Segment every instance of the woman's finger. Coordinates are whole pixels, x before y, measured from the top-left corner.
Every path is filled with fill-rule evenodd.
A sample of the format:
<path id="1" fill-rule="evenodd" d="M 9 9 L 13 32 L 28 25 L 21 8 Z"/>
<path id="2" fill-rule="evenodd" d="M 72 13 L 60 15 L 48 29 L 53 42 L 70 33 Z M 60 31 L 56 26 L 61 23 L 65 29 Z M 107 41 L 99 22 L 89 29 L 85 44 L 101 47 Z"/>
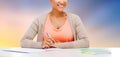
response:
<path id="1" fill-rule="evenodd" d="M 45 40 L 45 44 L 49 46 L 53 45 L 49 42 L 47 41 L 46 41 Z"/>
<path id="2" fill-rule="evenodd" d="M 49 39 L 53 45 L 55 42 L 55 40 L 53 38 L 49 38 Z"/>
<path id="3" fill-rule="evenodd" d="M 44 49 L 49 48 L 49 46 L 45 44 L 41 47 Z"/>
<path id="4" fill-rule="evenodd" d="M 51 46 L 53 44 L 53 40 L 49 39 L 45 40 L 50 43 Z"/>

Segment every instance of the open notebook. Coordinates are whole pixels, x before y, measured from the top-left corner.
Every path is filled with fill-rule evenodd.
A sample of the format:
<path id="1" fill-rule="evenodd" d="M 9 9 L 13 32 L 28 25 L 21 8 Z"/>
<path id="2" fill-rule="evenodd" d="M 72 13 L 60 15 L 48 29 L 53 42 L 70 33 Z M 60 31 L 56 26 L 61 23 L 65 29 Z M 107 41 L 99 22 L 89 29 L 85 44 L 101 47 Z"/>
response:
<path id="1" fill-rule="evenodd" d="M 10 48 L 8 49 L 4 49 L 1 51 L 10 52 L 23 53 L 37 53 L 50 51 L 62 50 L 58 48 L 43 49 L 38 49 L 26 48 Z"/>

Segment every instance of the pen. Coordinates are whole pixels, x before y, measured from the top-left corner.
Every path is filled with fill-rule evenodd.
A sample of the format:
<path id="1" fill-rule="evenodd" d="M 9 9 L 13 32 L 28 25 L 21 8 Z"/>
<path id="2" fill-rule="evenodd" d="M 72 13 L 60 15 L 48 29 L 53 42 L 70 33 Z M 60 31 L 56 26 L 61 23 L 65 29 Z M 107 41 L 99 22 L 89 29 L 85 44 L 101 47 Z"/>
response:
<path id="1" fill-rule="evenodd" d="M 47 32 L 46 31 L 46 35 L 49 37 L 47 38 L 51 38 L 50 34 Z M 52 43 L 54 44 L 55 43 L 52 39 Z"/>
<path id="2" fill-rule="evenodd" d="M 46 32 L 46 34 L 48 37 L 49 39 L 50 37 L 50 36 L 48 32 Z"/>

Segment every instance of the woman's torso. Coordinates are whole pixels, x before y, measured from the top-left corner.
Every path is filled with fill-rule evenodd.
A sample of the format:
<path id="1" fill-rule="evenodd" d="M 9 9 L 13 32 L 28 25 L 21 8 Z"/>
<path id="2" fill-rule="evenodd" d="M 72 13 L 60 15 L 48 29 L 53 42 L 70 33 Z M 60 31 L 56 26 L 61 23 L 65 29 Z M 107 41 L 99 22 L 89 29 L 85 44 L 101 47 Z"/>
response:
<path id="1" fill-rule="evenodd" d="M 57 42 L 68 42 L 73 41 L 73 35 L 70 24 L 69 23 L 68 19 L 65 19 L 67 20 L 63 23 L 65 24 L 63 25 L 58 29 L 53 26 L 50 20 L 49 16 L 48 15 L 44 26 L 44 31 L 43 36 L 44 40 L 49 37 L 47 34 L 47 32 L 50 36 L 52 38 Z"/>

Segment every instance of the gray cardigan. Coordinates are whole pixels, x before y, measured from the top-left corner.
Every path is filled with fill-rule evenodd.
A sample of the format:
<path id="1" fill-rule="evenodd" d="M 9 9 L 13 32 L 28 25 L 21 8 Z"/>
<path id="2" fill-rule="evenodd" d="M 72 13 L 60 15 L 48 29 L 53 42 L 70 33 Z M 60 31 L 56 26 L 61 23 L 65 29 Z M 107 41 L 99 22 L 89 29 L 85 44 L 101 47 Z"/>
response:
<path id="1" fill-rule="evenodd" d="M 88 38 L 86 34 L 85 30 L 80 18 L 78 18 L 80 17 L 76 15 L 71 13 L 67 13 L 68 19 L 71 26 L 72 32 L 74 37 L 74 41 L 70 42 L 60 43 L 58 46 L 58 48 L 85 48 L 89 47 L 89 41 L 86 39 Z M 43 48 L 41 46 L 43 39 L 43 30 L 44 24 L 47 18 L 46 18 L 48 14 L 44 14 L 40 16 L 36 19 L 35 19 L 27 31 L 24 35 L 22 39 L 21 40 L 21 47 L 26 48 Z M 33 39 L 34 39 L 37 34 L 37 41 L 33 41 Z"/>

